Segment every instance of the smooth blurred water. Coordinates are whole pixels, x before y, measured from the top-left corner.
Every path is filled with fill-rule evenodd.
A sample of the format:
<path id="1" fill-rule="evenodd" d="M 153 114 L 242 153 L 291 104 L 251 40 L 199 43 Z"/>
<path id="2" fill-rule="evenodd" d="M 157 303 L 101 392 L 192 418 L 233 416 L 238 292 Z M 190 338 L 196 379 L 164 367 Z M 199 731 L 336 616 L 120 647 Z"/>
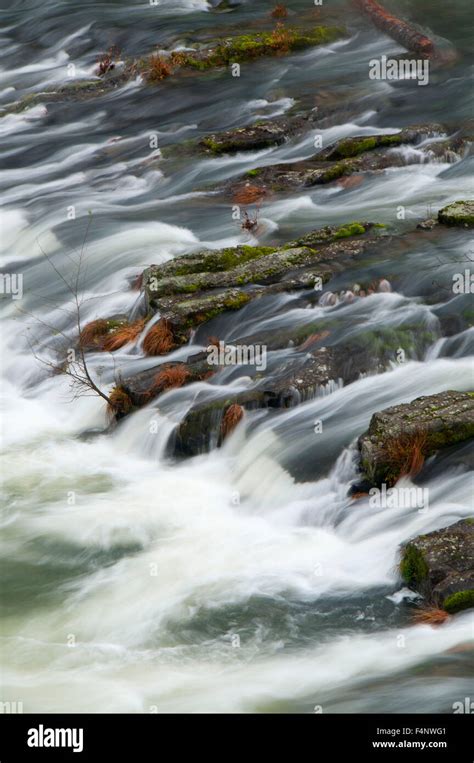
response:
<path id="1" fill-rule="evenodd" d="M 448 282 L 473 245 L 465 230 L 415 238 L 377 248 L 334 279 L 331 289 L 346 289 L 359 280 L 388 276 L 395 291 L 333 308 L 320 308 L 311 293 L 272 296 L 218 319 L 195 334 L 193 352 L 206 345 L 209 333 L 231 341 L 265 330 L 277 331 L 317 321 L 331 326 L 330 346 L 354 341 L 372 328 L 416 329 L 426 338 L 407 363 L 341 388 L 337 384 L 293 410 L 251 412 L 222 449 L 178 464 L 165 457 L 170 433 L 196 399 L 214 400 L 230 381 L 238 392 L 255 383 L 222 370 L 210 381 L 171 391 L 109 432 L 102 400 L 91 396 L 72 400 L 67 378 L 49 375 L 31 354 L 30 343 L 47 355 L 56 341 L 49 325 L 74 335 L 66 286 L 44 259 L 43 249 L 66 279 L 74 274 L 74 258 L 86 232 L 83 322 L 135 310 L 138 294 L 129 284 L 145 267 L 199 247 L 254 243 L 231 218 L 229 205 L 209 189 L 258 165 L 292 161 L 314 155 L 312 132 L 276 148 L 228 157 L 194 159 L 166 149 L 205 134 L 285 112 L 295 103 L 348 101 L 342 122 L 321 130 L 325 145 L 345 136 L 371 134 L 421 122 L 440 121 L 450 135 L 472 115 L 469 38 L 473 31 L 469 2 L 404 2 L 399 6 L 434 33 L 439 44 L 456 48 L 458 60 L 433 72 L 430 86 L 370 81 L 368 59 L 404 50 L 364 21 L 344 1 L 330 5 L 345 18 L 350 34 L 347 40 L 287 57 L 256 61 L 236 79 L 223 71 L 146 88 L 139 80 L 94 99 L 48 103 L 1 119 L 2 271 L 24 274 L 24 300 L 2 299 L 3 476 L 2 565 L 4 700 L 22 701 L 25 711 L 194 712 L 312 712 L 316 704 L 335 712 L 451 712 L 452 703 L 467 695 L 470 661 L 464 645 L 472 636 L 472 614 L 461 614 L 439 629 L 411 624 L 411 608 L 402 597 L 396 568 L 399 544 L 419 533 L 442 527 L 472 512 L 471 475 L 450 462 L 429 475 L 430 509 L 426 515 L 412 510 L 375 510 L 364 500 L 350 502 L 346 491 L 355 474 L 354 443 L 377 409 L 446 389 L 472 390 L 472 329 L 468 330 L 466 295 L 442 299 L 432 280 Z M 74 63 L 76 77 L 93 76 L 98 54 L 114 43 L 130 58 L 158 47 L 243 28 L 272 9 L 274 2 L 244 3 L 233 13 L 214 14 L 206 1 L 177 0 L 154 6 L 116 2 L 74 4 L 48 1 L 36 5 L 17 1 L 1 8 L 0 105 L 70 79 L 68 65 Z M 472 160 L 467 156 L 455 164 L 419 163 L 371 176 L 359 188 L 317 187 L 269 202 L 262 207 L 259 243 L 283 241 L 324 224 L 360 219 L 386 223 L 394 233 L 413 229 L 416 223 L 450 201 L 472 195 Z M 115 374 L 138 372 L 157 363 L 129 344 L 111 358 L 97 353 L 88 359 L 98 379 L 109 388 Z M 270 374 L 295 352 L 291 347 L 269 352 Z M 286 3 L 297 21 L 309 4 L 293 0 Z M 163 156 L 150 147 L 150 135 L 157 133 Z M 324 420 L 323 435 L 314 435 L 314 420 Z M 396 219 L 399 204 L 406 206 L 406 221 Z M 171 357 L 186 358 L 186 347 Z M 72 204 L 77 218 L 67 219 Z"/>

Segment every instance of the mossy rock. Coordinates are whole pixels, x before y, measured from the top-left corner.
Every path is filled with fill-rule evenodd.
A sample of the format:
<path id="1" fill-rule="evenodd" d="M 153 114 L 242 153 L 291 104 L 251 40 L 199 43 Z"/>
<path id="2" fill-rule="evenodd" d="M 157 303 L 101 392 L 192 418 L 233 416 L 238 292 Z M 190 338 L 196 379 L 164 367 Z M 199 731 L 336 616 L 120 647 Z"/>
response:
<path id="1" fill-rule="evenodd" d="M 459 591 L 446 597 L 443 602 L 443 608 L 452 615 L 463 610 L 474 607 L 474 589 Z"/>
<path id="2" fill-rule="evenodd" d="M 288 163 L 260 166 L 257 174 L 252 170 L 253 184 L 265 194 L 269 192 L 277 194 L 295 188 L 301 188 L 330 183 L 352 175 L 378 172 L 419 162 L 419 155 L 415 152 L 409 155 L 389 149 L 405 144 L 421 144 L 420 150 L 426 155 L 427 160 L 435 157 L 441 161 L 453 161 L 453 157 L 460 157 L 468 139 L 457 134 L 441 142 L 438 137 L 445 129 L 440 125 L 430 123 L 406 128 L 394 135 L 378 135 L 345 139 L 328 148 L 322 150 L 309 159 Z M 225 194 L 233 197 L 242 189 L 250 176 L 247 174 L 226 183 Z M 222 150 L 217 143 L 214 147 L 217 152 Z M 212 136 L 214 140 L 218 140 L 220 136 Z"/>
<path id="3" fill-rule="evenodd" d="M 204 137 L 198 142 L 198 146 L 206 152 L 213 154 L 220 154 L 241 151 L 254 151 L 281 144 L 291 137 L 302 133 L 312 125 L 313 117 L 312 112 L 304 112 L 299 114 L 286 115 L 259 121 L 247 126 L 237 127 L 223 132 L 213 133 Z M 256 177 L 261 172 L 260 168 L 247 171 L 246 177 Z"/>
<path id="4" fill-rule="evenodd" d="M 409 544 L 405 548 L 400 563 L 400 572 L 403 579 L 408 585 L 416 588 L 423 587 L 428 579 L 429 571 L 428 565 L 422 551 L 418 549 L 415 545 Z"/>
<path id="5" fill-rule="evenodd" d="M 255 126 L 240 128 L 220 134 L 214 134 L 204 137 L 199 141 L 199 145 L 208 152 L 217 155 L 239 151 L 245 151 L 258 150 L 273 146 L 282 144 L 286 139 L 287 135 L 284 129 L 276 125 L 270 123 L 269 125 Z M 258 175 L 258 169 L 247 171 L 247 176 L 254 177 Z"/>
<path id="6" fill-rule="evenodd" d="M 266 246 L 255 247 L 243 245 L 215 251 L 206 250 L 177 258 L 161 266 L 151 266 L 143 273 L 143 287 L 145 291 L 148 312 L 153 313 L 158 310 L 170 323 L 175 334 L 180 333 L 184 341 L 190 329 L 210 320 L 225 311 L 239 309 L 251 300 L 269 292 L 273 293 L 314 287 L 317 278 L 324 284 L 329 280 L 334 272 L 340 272 L 343 263 L 360 254 L 371 242 L 370 238 L 360 239 L 372 227 L 371 223 L 353 223 L 340 226 L 328 226 L 303 236 L 300 245 L 296 242 L 278 247 Z M 322 248 L 316 248 L 319 241 Z"/>
<path id="7" fill-rule="evenodd" d="M 439 450 L 474 437 L 474 398 L 468 393 L 451 390 L 434 395 L 421 397 L 409 403 L 393 406 L 373 415 L 367 432 L 359 438 L 359 447 L 361 458 L 361 465 L 367 479 L 376 486 L 382 483 L 394 484 L 401 474 L 396 472 L 397 466 L 393 459 L 397 443 L 408 443 L 409 439 L 419 437 L 422 449 L 421 456 L 425 458 L 435 453 Z"/>
<path id="8" fill-rule="evenodd" d="M 420 593 L 430 605 L 443 608 L 451 614 L 474 606 L 474 527 L 473 518 L 468 518 L 459 521 L 450 526 L 414 538 L 401 549 L 400 572 L 403 579 L 410 587 Z"/>
<path id="9" fill-rule="evenodd" d="M 450 226 L 473 227 L 474 225 L 474 200 L 463 201 L 459 200 L 450 204 L 443 208 L 438 213 L 438 221 L 443 224 Z"/>
<path id="10" fill-rule="evenodd" d="M 357 237 L 363 235 L 375 226 L 369 222 L 351 222 L 338 226 L 327 226 L 311 231 L 297 239 L 286 244 L 284 248 L 291 248 L 304 246 L 314 248 L 318 248 L 324 245 L 330 244 L 344 238 Z"/>
<path id="11" fill-rule="evenodd" d="M 275 250 L 271 248 L 254 248 L 258 251 L 252 256 L 238 258 L 236 266 L 223 269 L 215 268 L 214 272 L 208 271 L 162 278 L 151 284 L 148 277 L 145 285 L 153 302 L 162 295 L 177 295 L 183 293 L 193 293 L 258 283 L 265 284 L 273 282 L 284 276 L 293 268 L 319 261 L 318 251 L 305 247 L 300 247 L 291 249 Z M 235 255 L 230 253 L 228 260 L 232 259 Z M 268 249 L 264 254 L 260 253 L 262 249 Z M 223 265 L 219 260 L 218 264 Z"/>
<path id="12" fill-rule="evenodd" d="M 441 125 L 429 123 L 427 124 L 413 126 L 402 129 L 399 133 L 363 136 L 343 139 L 339 141 L 333 146 L 320 153 L 320 156 L 326 160 L 342 160 L 359 156 L 364 153 L 368 152 L 381 148 L 392 148 L 404 144 L 413 144 L 425 140 L 430 137 L 435 137 L 445 132 L 445 128 Z"/>
<path id="13" fill-rule="evenodd" d="M 235 63 L 240 63 L 264 56 L 283 54 L 310 47 L 330 43 L 342 38 L 347 34 L 344 27 L 318 26 L 311 29 L 298 29 L 287 27 L 277 27 L 273 30 L 259 31 L 222 39 L 207 50 L 184 51 L 177 54 L 171 59 L 181 67 L 203 71 Z"/>
<path id="14" fill-rule="evenodd" d="M 392 147 L 400 145 L 403 141 L 403 133 L 402 134 L 370 136 L 357 138 L 351 138 L 340 141 L 328 156 L 328 158 L 343 159 L 354 157 L 371 150 L 381 147 Z"/>

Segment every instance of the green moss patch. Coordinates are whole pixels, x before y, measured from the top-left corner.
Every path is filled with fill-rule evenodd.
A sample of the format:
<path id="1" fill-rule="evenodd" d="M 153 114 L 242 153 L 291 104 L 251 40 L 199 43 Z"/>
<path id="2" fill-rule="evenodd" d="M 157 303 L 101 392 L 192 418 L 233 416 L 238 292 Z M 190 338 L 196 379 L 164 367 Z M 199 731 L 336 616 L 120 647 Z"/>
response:
<path id="1" fill-rule="evenodd" d="M 214 139 L 207 137 L 203 138 L 201 142 L 203 146 L 215 154 L 218 154 L 224 151 L 223 144 L 222 142 L 215 141 Z"/>
<path id="2" fill-rule="evenodd" d="M 326 183 L 331 182 L 345 175 L 351 174 L 355 169 L 354 165 L 350 162 L 340 161 L 342 162 L 337 162 L 332 165 L 326 170 L 324 172 L 321 178 L 321 182 Z"/>
<path id="3" fill-rule="evenodd" d="M 352 236 L 364 234 L 365 232 L 365 227 L 359 223 L 354 222 L 345 226 L 341 226 L 335 234 L 334 238 L 337 239 L 344 238 Z"/>
<path id="4" fill-rule="evenodd" d="M 331 156 L 344 158 L 355 157 L 361 154 L 375 149 L 381 147 L 388 147 L 402 144 L 402 136 L 396 134 L 394 135 L 386 135 L 351 138 L 343 140 L 335 147 L 331 154 Z"/>
<path id="5" fill-rule="evenodd" d="M 237 62 L 241 62 L 267 55 L 273 55 L 285 53 L 304 48 L 332 42 L 345 35 L 345 29 L 341 27 L 318 26 L 308 31 L 301 31 L 279 25 L 274 30 L 245 34 L 223 40 L 209 50 L 192 52 L 180 52 L 172 55 L 172 62 L 182 67 L 203 71 Z"/>
<path id="6" fill-rule="evenodd" d="M 282 249 L 291 249 L 297 247 L 307 247 L 316 250 L 317 247 L 329 244 L 340 239 L 362 235 L 373 226 L 368 223 L 364 223 L 354 222 L 344 224 L 340 226 L 328 226 L 308 233 L 296 240 L 284 245 Z"/>
<path id="7" fill-rule="evenodd" d="M 452 203 L 441 209 L 438 213 L 438 218 L 439 222 L 446 225 L 459 226 L 465 226 L 470 227 L 474 226 L 474 200 L 470 200 L 464 201 L 460 200 Z"/>
<path id="8" fill-rule="evenodd" d="M 466 609 L 474 607 L 474 589 L 470 589 L 451 594 L 444 599 L 443 606 L 444 609 L 451 614 L 453 614 Z"/>
<path id="9" fill-rule="evenodd" d="M 258 247 L 243 245 L 238 247 L 232 247 L 213 252 L 205 256 L 198 262 L 193 262 L 188 265 L 184 263 L 175 269 L 173 274 L 179 276 L 207 272 L 223 272 L 238 266 L 272 253 L 276 251 L 275 247 L 264 246 Z"/>
<path id="10" fill-rule="evenodd" d="M 238 310 L 245 306 L 251 299 L 250 295 L 243 293 L 236 293 L 223 298 L 210 297 L 199 300 L 180 303 L 180 310 L 190 316 L 185 323 L 186 328 L 193 328 L 199 324 L 207 322 L 228 310 Z"/>
<path id="11" fill-rule="evenodd" d="M 428 577 L 429 570 L 428 565 L 421 551 L 411 544 L 408 544 L 405 549 L 400 564 L 400 572 L 404 580 L 408 585 L 415 586 L 421 585 Z"/>

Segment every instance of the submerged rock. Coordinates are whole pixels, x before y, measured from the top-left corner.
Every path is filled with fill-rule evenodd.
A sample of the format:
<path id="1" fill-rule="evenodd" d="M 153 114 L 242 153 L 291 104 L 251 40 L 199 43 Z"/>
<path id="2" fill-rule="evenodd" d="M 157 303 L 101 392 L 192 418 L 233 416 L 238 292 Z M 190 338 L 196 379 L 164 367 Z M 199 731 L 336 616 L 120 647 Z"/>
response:
<path id="1" fill-rule="evenodd" d="M 134 59 L 130 59 L 108 71 L 96 79 L 80 80 L 47 89 L 40 93 L 31 93 L 0 111 L 0 116 L 20 112 L 38 103 L 47 103 L 55 101 L 82 100 L 105 94 L 115 87 L 121 86 L 141 75 L 146 83 L 155 84 L 181 72 L 204 72 L 236 63 L 251 61 L 261 57 L 287 54 L 314 46 L 328 44 L 346 36 L 345 27 L 322 25 L 291 28 L 277 25 L 274 29 L 249 31 L 245 34 L 229 36 L 212 41 L 194 42 L 195 47 L 190 46 L 183 50 L 168 49 L 159 54 L 153 53 Z"/>
<path id="2" fill-rule="evenodd" d="M 199 143 L 202 148 L 209 153 L 218 154 L 247 150 L 259 150 L 270 146 L 279 145 L 285 141 L 287 136 L 284 129 L 278 126 L 271 124 L 239 128 L 222 133 L 209 135 L 202 139 Z"/>
<path id="3" fill-rule="evenodd" d="M 224 12 L 233 11 L 237 9 L 239 5 L 241 5 L 243 0 L 210 0 L 211 9 L 217 12 Z"/>
<path id="4" fill-rule="evenodd" d="M 125 84 L 129 77 L 122 69 L 115 69 L 105 76 L 94 79 L 78 79 L 68 83 L 49 87 L 39 93 L 30 93 L 20 99 L 0 110 L 0 117 L 10 114 L 19 113 L 36 105 L 54 102 L 80 101 L 104 95 L 110 91 Z"/>
<path id="5" fill-rule="evenodd" d="M 419 536 L 402 547 L 400 571 L 405 582 L 412 588 L 417 591 L 436 607 L 440 607 L 452 614 L 474 606 L 474 518 L 468 518 L 460 521 L 446 528 Z"/>
<path id="6" fill-rule="evenodd" d="M 341 139 L 333 146 L 322 152 L 320 156 L 326 160 L 337 160 L 355 157 L 378 148 L 393 148 L 405 144 L 415 144 L 426 138 L 432 137 L 436 137 L 445 133 L 445 129 L 442 125 L 436 124 L 424 124 L 401 129 L 399 133 L 374 135 Z"/>
<path id="7" fill-rule="evenodd" d="M 417 228 L 421 230 L 431 231 L 432 230 L 438 225 L 438 221 L 436 219 L 432 218 L 427 218 L 429 219 L 424 220 L 418 224 L 417 223 Z"/>
<path id="8" fill-rule="evenodd" d="M 249 151 L 262 149 L 271 146 L 280 145 L 291 137 L 311 128 L 315 114 L 309 113 L 302 115 L 283 116 L 266 120 L 262 120 L 251 125 L 239 127 L 222 132 L 210 134 L 202 138 L 198 143 L 199 147 L 208 153 L 219 154 L 241 151 Z M 249 178 L 256 176 L 259 170 L 251 170 L 246 173 Z"/>
<path id="9" fill-rule="evenodd" d="M 306 358 L 287 363 L 286 367 L 276 371 L 270 379 L 264 378 L 254 387 L 247 391 L 234 394 L 229 390 L 216 400 L 197 403 L 191 408 L 177 428 L 168 445 L 169 454 L 177 457 L 198 455 L 221 445 L 223 440 L 222 433 L 222 425 L 226 411 L 232 406 L 238 406 L 244 410 L 253 410 L 261 408 L 290 408 L 313 396 L 320 387 L 324 386 L 336 376 L 336 354 L 330 348 L 320 348 Z"/>
<path id="10" fill-rule="evenodd" d="M 443 208 L 438 213 L 438 219 L 440 223 L 451 226 L 474 227 L 474 200 L 460 200 L 450 204 Z"/>
<path id="11" fill-rule="evenodd" d="M 325 335 L 314 335 L 291 356 L 261 380 L 256 379 L 256 384 L 251 388 L 243 392 L 234 393 L 229 389 L 213 400 L 196 401 L 176 429 L 168 444 L 168 454 L 175 457 L 187 457 L 201 454 L 221 445 L 222 441 L 220 434 L 223 417 L 229 405 L 240 405 L 244 410 L 293 408 L 312 398 L 320 391 L 333 382 L 346 384 L 356 380 L 363 373 L 377 372 L 380 359 L 372 353 L 351 356 L 348 345 L 313 347 L 325 340 Z M 307 343 L 309 351 L 304 351 Z"/>
<path id="12" fill-rule="evenodd" d="M 445 135 L 448 129 L 438 124 L 426 124 L 405 128 L 396 134 L 367 136 L 344 139 L 306 160 L 258 167 L 250 171 L 253 185 L 268 192 L 283 192 L 299 187 L 308 187 L 321 184 L 325 184 L 359 174 L 377 171 L 435 160 L 451 163 L 459 159 L 466 146 L 471 142 L 471 136 L 461 131 L 452 137 L 440 140 L 440 136 Z M 245 183 L 249 183 L 249 172 L 247 175 L 228 183 L 224 190 L 226 194 L 234 196 L 245 189 Z M 404 151 L 394 150 L 405 146 L 410 146 L 418 150 Z"/>
<path id="13" fill-rule="evenodd" d="M 367 432 L 361 436 L 358 443 L 360 452 L 361 466 L 365 479 L 375 486 L 382 483 L 393 484 L 404 474 L 416 473 L 423 463 L 424 459 L 441 449 L 474 437 L 474 393 L 448 391 L 433 395 L 418 398 L 410 403 L 402 404 L 388 408 L 373 415 Z"/>

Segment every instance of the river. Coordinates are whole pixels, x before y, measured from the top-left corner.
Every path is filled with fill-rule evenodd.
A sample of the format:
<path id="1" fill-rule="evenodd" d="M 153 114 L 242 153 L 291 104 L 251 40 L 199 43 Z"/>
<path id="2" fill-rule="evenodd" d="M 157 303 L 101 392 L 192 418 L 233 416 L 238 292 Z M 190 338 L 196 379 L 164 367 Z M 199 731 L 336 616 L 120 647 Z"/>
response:
<path id="1" fill-rule="evenodd" d="M 429 86 L 368 80 L 368 59 L 401 54 L 403 49 L 342 2 L 350 34 L 345 40 L 283 57 L 257 60 L 239 78 L 220 73 L 147 87 L 138 79 L 96 98 L 41 104 L 1 119 L 2 271 L 23 274 L 23 300 L 2 299 L 2 500 L 3 698 L 34 712 L 315 712 L 447 712 L 472 689 L 472 664 L 464 647 L 472 636 L 472 614 L 463 612 L 438 629 L 415 624 L 396 569 L 400 544 L 415 535 L 445 526 L 472 513 L 472 474 L 448 462 L 427 476 L 431 506 L 426 514 L 407 509 L 374 510 L 367 500 L 351 501 L 346 493 L 355 476 L 355 442 L 377 409 L 447 389 L 472 390 L 473 330 L 465 327 L 446 338 L 443 317 L 464 310 L 466 295 L 438 298 L 432 285 L 473 249 L 468 233 L 461 230 L 362 261 L 334 280 L 333 290 L 366 277 L 390 277 L 394 291 L 338 308 L 334 331 L 345 342 L 374 326 L 419 326 L 425 340 L 407 361 L 344 386 L 335 383 L 293 409 L 252 411 L 223 447 L 182 461 L 169 458 L 167 440 L 198 394 L 209 400 L 227 383 L 246 390 L 251 380 L 223 370 L 212 379 L 171 391 L 110 429 L 102 400 L 94 396 L 72 398 L 67 376 L 49 374 L 30 350 L 48 354 L 55 338 L 50 326 L 74 332 L 66 286 L 42 255 L 42 249 L 65 277 L 70 277 L 86 231 L 83 321 L 136 310 L 141 297 L 129 284 L 143 268 L 200 247 L 218 248 L 252 241 L 209 187 L 258 166 L 313 156 L 313 135 L 306 133 L 278 147 L 230 156 L 189 159 L 166 149 L 193 138 L 288 112 L 296 100 L 326 93 L 328 99 L 353 93 L 346 121 L 321 130 L 325 146 L 342 137 L 386 132 L 422 122 L 460 123 L 472 115 L 472 3 L 404 0 L 396 7 L 459 53 L 455 62 L 434 72 Z M 113 43 L 132 57 L 167 44 L 185 44 L 202 31 L 245 26 L 272 9 L 274 2 L 247 2 L 231 13 L 214 14 L 206 0 L 164 0 L 160 3 L 43 1 L 35 4 L 15 0 L 1 4 L 0 105 L 95 72 L 97 55 Z M 472 195 L 472 156 L 452 163 L 421 162 L 374 174 L 358 188 L 318 186 L 263 205 L 258 242 L 283 241 L 322 225 L 372 219 L 402 233 L 450 201 Z M 256 330 L 300 325 L 324 312 L 317 304 L 302 304 L 299 294 L 272 296 L 215 319 L 213 332 L 230 341 Z M 141 371 L 157 363 L 137 343 L 109 355 L 90 353 L 90 365 L 101 384 L 110 385 L 114 374 Z M 291 349 L 270 352 L 269 372 Z M 308 7 L 303 0 L 285 3 L 296 16 Z M 206 330 L 192 337 L 196 351 L 206 346 Z M 314 435 L 314 421 L 324 420 L 323 434 Z M 160 152 L 150 146 L 150 135 L 157 135 Z M 406 207 L 405 220 L 397 218 L 398 205 Z M 186 348 L 179 348 L 172 358 L 186 358 Z"/>

